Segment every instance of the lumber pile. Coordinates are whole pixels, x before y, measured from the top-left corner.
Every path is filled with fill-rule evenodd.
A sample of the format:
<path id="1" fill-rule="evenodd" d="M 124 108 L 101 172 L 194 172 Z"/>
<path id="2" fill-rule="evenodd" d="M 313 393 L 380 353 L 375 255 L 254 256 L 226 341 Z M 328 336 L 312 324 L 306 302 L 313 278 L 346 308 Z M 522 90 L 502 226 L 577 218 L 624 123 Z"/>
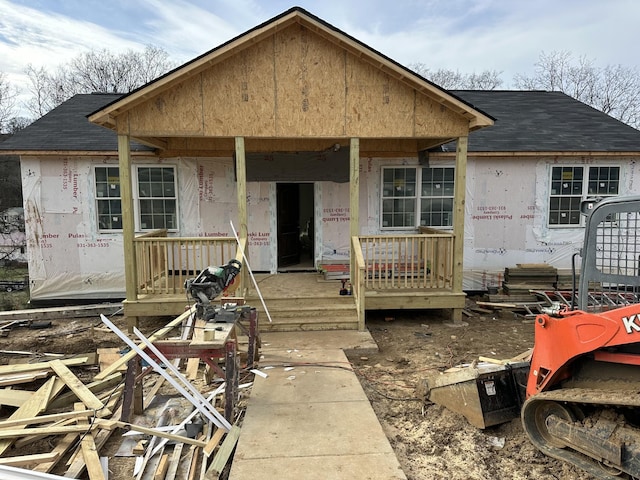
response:
<path id="1" fill-rule="evenodd" d="M 135 458 L 135 469 L 126 476 L 137 480 L 186 478 L 191 479 L 216 479 L 227 463 L 238 439 L 239 427 L 226 421 L 220 413 L 225 386 L 222 380 L 217 388 L 208 383 L 200 389 L 214 389 L 208 393 L 200 393 L 179 371 L 179 361 L 173 361 L 171 373 L 166 373 L 170 366 L 148 366 L 144 376 L 131 369 L 136 351 L 116 356 L 113 351 L 103 350 L 97 362 L 95 354 L 74 358 L 46 357 L 53 359 L 43 362 L 0 365 L 0 421 L 0 478 L 14 478 L 16 469 L 26 469 L 43 474 L 54 473 L 70 478 L 108 479 L 109 464 L 103 450 L 108 441 L 121 442 L 123 450 L 127 437 L 132 437 L 130 452 L 122 455 Z M 173 390 L 171 399 L 163 404 L 154 425 L 147 426 L 123 400 L 130 397 L 135 381 L 146 381 L 142 416 L 152 411 L 155 399 L 160 398 L 159 390 L 170 375 L 172 381 L 183 381 L 182 389 Z M 194 317 L 192 309 L 137 345 L 140 350 L 153 349 L 149 343 L 168 335 L 176 326 L 183 326 Z M 88 381 L 80 379 L 97 370 L 97 363 L 102 369 Z M 174 396 L 183 403 L 177 409 Z"/>
<path id="2" fill-rule="evenodd" d="M 556 290 L 558 279 L 558 273 L 556 268 L 546 264 L 517 264 L 516 268 L 505 268 L 503 287 L 503 292 L 508 295 L 529 295 L 531 290 Z"/>

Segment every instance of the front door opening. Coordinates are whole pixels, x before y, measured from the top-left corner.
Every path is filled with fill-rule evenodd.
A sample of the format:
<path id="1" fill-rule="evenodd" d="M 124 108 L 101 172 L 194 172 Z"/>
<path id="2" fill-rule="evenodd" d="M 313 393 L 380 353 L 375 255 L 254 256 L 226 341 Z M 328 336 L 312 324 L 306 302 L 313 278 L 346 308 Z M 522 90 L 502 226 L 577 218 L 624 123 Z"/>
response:
<path id="1" fill-rule="evenodd" d="M 278 270 L 305 270 L 314 268 L 314 192 L 313 183 L 278 183 L 276 188 L 277 198 L 277 252 Z"/>

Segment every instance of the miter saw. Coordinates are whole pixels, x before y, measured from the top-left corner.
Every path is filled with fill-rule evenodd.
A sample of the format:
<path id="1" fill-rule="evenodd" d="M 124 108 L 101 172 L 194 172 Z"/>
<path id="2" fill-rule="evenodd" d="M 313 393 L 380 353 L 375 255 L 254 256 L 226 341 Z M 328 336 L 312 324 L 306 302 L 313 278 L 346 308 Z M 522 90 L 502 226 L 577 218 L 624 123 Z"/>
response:
<path id="1" fill-rule="evenodd" d="M 237 313 L 233 307 L 223 306 L 215 306 L 210 302 L 226 291 L 240 271 L 242 264 L 238 261 L 234 259 L 223 266 L 210 266 L 203 270 L 194 279 L 190 279 L 185 282 L 186 293 L 196 301 L 196 315 L 206 321 L 225 322 L 233 322 L 237 317 Z"/>

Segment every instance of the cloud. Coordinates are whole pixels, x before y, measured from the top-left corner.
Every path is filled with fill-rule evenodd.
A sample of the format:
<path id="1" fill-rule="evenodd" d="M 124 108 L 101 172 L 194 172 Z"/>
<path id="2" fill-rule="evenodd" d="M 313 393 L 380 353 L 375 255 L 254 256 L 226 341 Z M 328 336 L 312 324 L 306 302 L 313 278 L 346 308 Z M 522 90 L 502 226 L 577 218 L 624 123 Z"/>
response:
<path id="1" fill-rule="evenodd" d="M 541 52 L 566 51 L 595 60 L 598 66 L 619 63 L 628 66 L 640 66 L 640 55 L 636 48 L 636 21 L 640 16 L 640 3 L 627 0 L 538 0 L 534 2 L 493 0 L 325 0 L 298 0 L 296 4 L 401 64 L 422 63 L 435 70 L 442 68 L 468 73 L 489 70 L 501 71 L 507 88 L 515 73 L 531 72 Z M 182 63 L 210 50 L 290 8 L 289 0 L 113 0 L 108 3 L 97 0 L 66 0 L 62 2 L 44 2 L 33 0 L 0 0 L 0 70 L 16 85 L 26 85 L 24 70 L 27 64 L 52 68 L 65 63 L 87 49 L 106 49 L 116 52 L 141 48 L 148 43 L 166 49 L 172 60 Z"/>
<path id="2" fill-rule="evenodd" d="M 15 70 L 17 65 L 23 66 L 27 63 L 50 66 L 55 65 L 69 58 L 71 53 L 81 50 L 107 48 L 118 50 L 136 47 L 137 43 L 126 39 L 119 32 L 108 30 L 94 23 L 74 19 L 61 15 L 41 12 L 35 9 L 16 5 L 6 0 L 0 0 L 0 10 L 4 13 L 0 17 L 0 53 L 4 58 L 3 67 L 8 60 L 11 70 Z"/>

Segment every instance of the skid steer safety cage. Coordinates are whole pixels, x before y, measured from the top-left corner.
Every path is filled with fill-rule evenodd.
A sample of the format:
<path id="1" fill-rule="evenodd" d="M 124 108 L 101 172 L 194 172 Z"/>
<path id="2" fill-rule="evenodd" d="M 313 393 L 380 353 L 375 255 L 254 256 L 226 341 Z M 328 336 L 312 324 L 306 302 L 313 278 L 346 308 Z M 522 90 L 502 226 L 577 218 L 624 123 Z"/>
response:
<path id="1" fill-rule="evenodd" d="M 582 211 L 587 215 L 584 246 L 581 253 L 582 259 L 577 300 L 577 308 L 584 311 L 603 311 L 634 303 L 640 303 L 640 195 L 631 197 L 614 197 L 605 199 L 599 202 L 593 201 L 583 201 Z"/>

